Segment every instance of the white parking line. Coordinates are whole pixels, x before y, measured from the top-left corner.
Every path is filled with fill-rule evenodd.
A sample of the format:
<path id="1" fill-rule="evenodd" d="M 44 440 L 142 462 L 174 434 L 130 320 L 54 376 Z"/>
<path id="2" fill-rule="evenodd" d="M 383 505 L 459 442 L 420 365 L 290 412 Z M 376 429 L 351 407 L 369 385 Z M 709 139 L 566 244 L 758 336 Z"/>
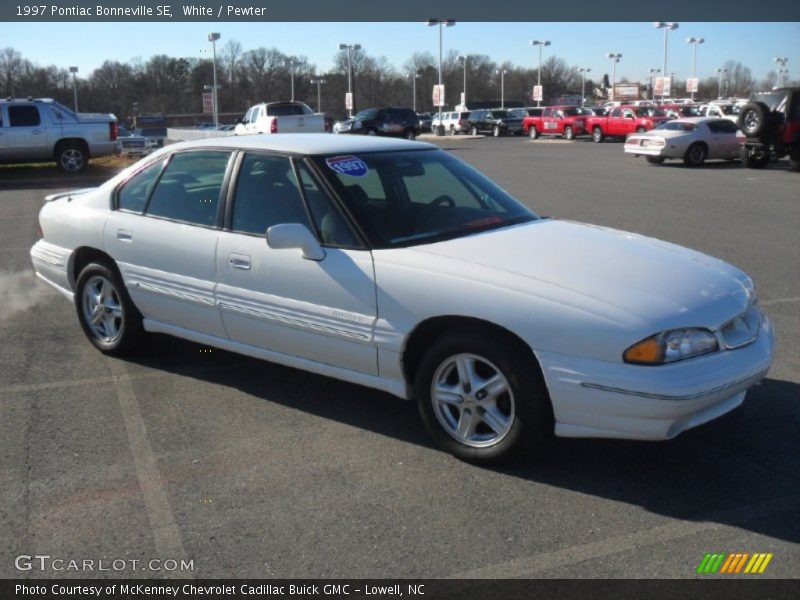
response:
<path id="1" fill-rule="evenodd" d="M 788 297 L 786 298 L 782 298 L 770 300 L 764 300 L 758 302 L 762 306 L 767 306 L 777 304 L 796 302 L 800 301 L 800 297 Z"/>
<path id="2" fill-rule="evenodd" d="M 111 373 L 124 422 L 141 493 L 145 503 L 147 515 L 150 522 L 156 552 L 160 558 L 180 561 L 187 558 L 180 532 L 176 524 L 174 517 L 154 453 L 150 444 L 145 425 L 141 415 L 140 407 L 124 362 L 107 357 L 107 364 Z M 185 572 L 176 570 L 163 572 L 166 577 L 179 578 L 188 576 Z"/>
<path id="3" fill-rule="evenodd" d="M 696 535 L 703 532 L 771 516 L 780 513 L 796 511 L 800 499 L 800 495 L 791 495 L 774 500 L 707 515 L 703 522 L 687 521 L 680 521 L 624 535 L 611 537 L 601 541 L 578 545 L 551 552 L 544 552 L 452 575 L 453 579 L 502 578 L 527 578 L 554 568 L 566 566 L 589 560 L 656 545 L 669 541 Z"/>

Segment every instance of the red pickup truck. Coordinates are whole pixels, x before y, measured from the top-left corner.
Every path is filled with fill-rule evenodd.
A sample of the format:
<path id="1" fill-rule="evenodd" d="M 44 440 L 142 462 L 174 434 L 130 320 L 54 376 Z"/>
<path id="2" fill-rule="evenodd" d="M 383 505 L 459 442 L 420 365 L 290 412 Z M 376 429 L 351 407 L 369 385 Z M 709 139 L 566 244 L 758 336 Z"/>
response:
<path id="1" fill-rule="evenodd" d="M 523 119 L 523 131 L 528 134 L 531 139 L 535 139 L 541 135 L 553 135 L 562 136 L 566 139 L 571 140 L 577 135 L 588 134 L 589 130 L 586 127 L 586 119 L 593 114 L 589 110 L 574 106 L 554 106 L 545 108 L 539 116 L 528 116 Z"/>
<path id="2" fill-rule="evenodd" d="M 609 115 L 589 117 L 586 122 L 587 128 L 591 133 L 594 142 L 600 143 L 607 137 L 624 137 L 632 133 L 642 133 L 653 129 L 662 123 L 671 119 L 662 110 L 652 107 L 620 106 L 612 109 Z"/>

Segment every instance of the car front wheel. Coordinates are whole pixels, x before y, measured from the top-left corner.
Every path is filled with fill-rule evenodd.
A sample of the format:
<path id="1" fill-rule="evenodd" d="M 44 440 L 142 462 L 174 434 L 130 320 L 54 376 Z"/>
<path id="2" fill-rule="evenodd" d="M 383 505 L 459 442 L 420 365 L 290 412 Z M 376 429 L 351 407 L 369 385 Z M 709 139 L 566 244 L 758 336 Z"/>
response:
<path id="1" fill-rule="evenodd" d="M 139 347 L 145 336 L 141 315 L 130 299 L 119 274 L 107 265 L 99 263 L 90 263 L 81 271 L 76 284 L 75 303 L 78 316 L 82 329 L 89 340 L 95 347 L 106 354 L 118 356 L 128 354 Z"/>
<path id="2" fill-rule="evenodd" d="M 566 126 L 564 130 L 564 135 L 565 139 L 569 140 L 573 140 L 574 139 L 574 135 L 573 128 L 569 126 Z"/>
<path id="3" fill-rule="evenodd" d="M 478 135 L 478 129 L 477 127 L 473 125 L 470 130 L 471 135 L 475 136 Z"/>
<path id="4" fill-rule="evenodd" d="M 532 141 L 533 140 L 537 139 L 538 135 L 538 133 L 537 129 L 533 126 L 532 125 L 529 129 L 529 137 Z"/>
<path id="5" fill-rule="evenodd" d="M 549 437 L 552 432 L 553 419 L 547 392 L 537 366 L 529 364 L 535 359 L 516 345 L 500 337 L 465 332 L 446 336 L 433 345 L 423 358 L 415 379 L 415 390 L 421 415 L 429 433 L 440 446 L 462 460 L 482 464 L 494 464 L 512 459 Z"/>

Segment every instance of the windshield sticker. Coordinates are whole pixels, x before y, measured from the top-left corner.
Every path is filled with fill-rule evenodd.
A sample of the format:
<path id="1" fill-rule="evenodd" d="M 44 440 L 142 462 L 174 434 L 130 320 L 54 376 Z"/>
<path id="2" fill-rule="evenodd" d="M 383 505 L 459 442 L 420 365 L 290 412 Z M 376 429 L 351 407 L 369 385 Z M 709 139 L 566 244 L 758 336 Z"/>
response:
<path id="1" fill-rule="evenodd" d="M 325 160 L 327 166 L 334 171 L 342 175 L 346 175 L 356 177 L 362 177 L 367 174 L 368 168 L 365 162 L 355 156 L 350 155 L 327 158 Z"/>

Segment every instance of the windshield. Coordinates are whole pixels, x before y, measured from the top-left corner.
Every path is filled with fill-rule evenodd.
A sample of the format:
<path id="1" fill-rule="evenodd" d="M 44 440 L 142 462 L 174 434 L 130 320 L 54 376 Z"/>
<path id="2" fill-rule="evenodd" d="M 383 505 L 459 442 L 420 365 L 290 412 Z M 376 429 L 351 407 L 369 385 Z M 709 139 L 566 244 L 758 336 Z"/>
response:
<path id="1" fill-rule="evenodd" d="M 356 155 L 319 157 L 314 159 L 320 171 L 330 182 L 375 248 L 410 246 L 464 236 L 487 230 L 535 220 L 536 216 L 486 177 L 465 163 L 441 150 L 364 153 Z"/>
<path id="2" fill-rule="evenodd" d="M 369 119 L 375 118 L 377 114 L 378 110 L 376 109 L 367 109 L 361 111 L 355 115 L 355 118 L 364 120 Z"/>
<path id="3" fill-rule="evenodd" d="M 668 121 L 655 128 L 658 130 L 670 130 L 688 132 L 696 130 L 696 125 L 692 123 L 680 121 Z"/>

